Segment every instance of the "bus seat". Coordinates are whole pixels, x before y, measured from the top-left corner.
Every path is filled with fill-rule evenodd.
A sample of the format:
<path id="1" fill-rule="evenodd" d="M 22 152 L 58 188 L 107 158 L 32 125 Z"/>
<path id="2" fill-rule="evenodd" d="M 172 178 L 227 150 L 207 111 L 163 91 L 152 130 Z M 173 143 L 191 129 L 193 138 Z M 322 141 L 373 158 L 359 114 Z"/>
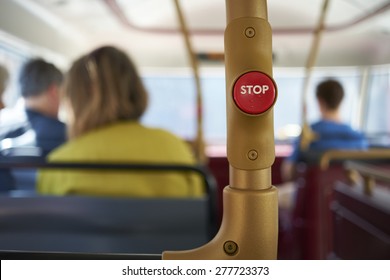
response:
<path id="1" fill-rule="evenodd" d="M 316 165 L 307 165 L 306 169 L 297 184 L 297 193 L 294 212 L 293 210 L 293 224 L 296 230 L 300 232 L 300 236 L 302 255 L 302 259 L 326 259 L 332 245 L 332 239 L 330 234 L 332 225 L 329 210 L 329 206 L 333 198 L 332 190 L 333 186 L 336 181 L 343 181 L 347 179 L 347 175 L 341 163 L 335 163 L 325 170 Z"/>
<path id="2" fill-rule="evenodd" d="M 334 236 L 333 257 L 339 259 L 359 259 L 363 260 L 372 259 L 390 259 L 390 187 L 390 177 L 388 176 L 389 166 L 387 166 L 387 170 L 380 170 L 387 178 L 387 186 L 376 186 L 368 193 L 362 183 L 353 183 L 349 184 L 338 182 L 334 189 L 334 200 L 331 207 L 333 215 L 334 230 L 333 232 Z"/>
<path id="3" fill-rule="evenodd" d="M 35 146 L 21 146 L 19 147 L 13 147 L 1 150 L 1 161 L 10 162 L 10 167 L 12 164 L 23 163 L 28 163 L 34 165 L 34 163 L 42 163 L 45 159 L 40 148 Z M 11 174 L 14 179 L 14 184 L 13 188 L 17 191 L 22 190 L 26 190 L 31 191 L 35 190 L 37 171 L 35 167 L 29 168 L 24 168 L 22 169 L 17 167 L 15 168 L 8 168 Z"/>
<path id="4" fill-rule="evenodd" d="M 139 253 L 158 254 L 165 250 L 178 250 L 194 248 L 207 242 L 210 238 L 208 231 L 207 215 L 208 203 L 207 198 L 191 199 L 143 199 L 90 197 L 68 196 L 64 197 L 46 196 L 13 197 L 8 196 L 0 196 L 0 251 L 70 252 L 99 253 Z"/>
<path id="5" fill-rule="evenodd" d="M 55 222 L 46 223 L 47 220 L 63 219 L 65 224 L 69 224 L 67 239 L 77 242 L 85 242 L 79 238 L 84 238 L 85 234 L 81 236 L 77 233 L 80 229 L 85 230 L 82 224 L 87 218 L 77 219 L 77 212 L 71 212 L 72 207 L 81 211 L 86 211 L 84 216 L 95 215 L 92 210 L 98 207 L 98 202 L 102 202 L 102 207 L 107 204 L 106 210 L 112 212 L 113 222 L 118 222 L 116 226 L 121 228 L 123 224 L 136 222 L 139 217 L 145 216 L 145 222 L 139 225 L 141 232 L 137 232 L 137 225 L 130 228 L 124 233 L 115 233 L 119 241 L 131 241 L 124 237 L 132 233 L 133 245 L 123 246 L 123 250 L 132 249 L 134 254 L 143 251 L 149 253 L 161 253 L 162 245 L 169 241 L 173 249 L 184 249 L 185 245 L 191 245 L 187 248 L 197 247 L 194 243 L 200 240 L 199 232 L 202 231 L 202 242 L 206 236 L 208 241 L 218 230 L 216 203 L 216 184 L 214 178 L 206 169 L 199 166 L 185 165 L 123 163 L 84 163 L 80 162 L 74 163 L 49 163 L 44 160 L 19 161 L 14 158 L 0 162 L 0 167 L 18 168 L 73 169 L 106 169 L 119 170 L 123 172 L 147 171 L 162 172 L 195 172 L 202 177 L 208 194 L 203 199 L 168 199 L 164 200 L 154 199 L 140 199 L 141 202 L 126 203 L 115 199 L 100 200 L 96 198 L 82 199 L 70 196 L 66 197 L 52 197 L 32 195 L 28 190 L 19 190 L 1 198 L 5 203 L 0 202 L 0 216 L 6 222 L 0 225 L 0 239 L 3 237 L 9 240 L 9 244 L 18 243 L 27 245 L 34 240 L 28 237 L 29 225 L 36 231 L 35 237 L 44 240 L 46 234 L 52 240 L 60 240 L 61 231 L 56 228 L 63 229 Z M 110 218 L 105 218 L 103 213 L 96 212 L 95 222 L 90 227 L 101 226 L 99 236 L 92 235 L 86 242 L 96 240 L 88 250 L 93 250 L 95 243 L 101 242 L 105 245 L 104 222 Z M 108 251 L 120 251 L 120 246 L 114 244 L 114 237 L 112 233 L 107 239 L 108 244 L 113 244 Z M 62 249 L 52 241 L 50 246 L 46 244 L 41 244 L 42 250 L 51 249 Z M 7 216 L 11 213 L 18 214 L 19 223 L 11 223 L 12 219 Z M 24 221 L 35 220 L 37 225 L 29 223 L 19 231 L 20 224 Z M 93 208 L 86 205 L 84 210 L 80 201 L 86 202 L 91 201 Z M 115 207 L 115 201 L 122 205 L 128 205 L 128 209 L 124 206 L 119 209 Z M 23 210 L 24 204 L 26 208 L 24 212 L 17 212 L 18 206 Z M 187 209 L 195 211 L 186 217 Z M 112 232 L 111 224 L 108 224 L 108 233 Z M 156 239 L 159 233 L 163 235 L 160 240 Z M 76 233 L 71 231 L 72 226 L 76 227 Z M 7 232 L 16 230 L 15 234 L 7 234 Z M 0 247 L 0 250 L 11 249 L 8 247 Z M 99 223 L 100 215 L 103 220 L 103 224 Z M 167 224 L 167 229 L 158 223 Z M 30 217 L 29 212 L 38 214 Z M 177 229 L 183 225 L 183 232 Z M 129 216 L 129 222 L 125 218 L 125 214 Z M 80 251 L 86 248 L 80 245 Z M 118 214 L 118 221 L 113 217 Z M 189 234 L 192 230 L 196 236 Z M 175 222 L 175 227 L 169 228 Z M 98 249 L 104 249 L 99 244 Z M 157 227 L 153 224 L 156 219 Z M 145 202 L 145 206 L 138 203 Z M 46 211 L 54 212 L 45 214 Z M 188 223 L 194 223 L 193 227 Z M 180 247 L 174 248 L 174 244 Z M 64 209 L 53 210 L 63 207 Z M 133 213 L 137 213 L 135 217 Z"/>
<path id="6" fill-rule="evenodd" d="M 330 208 L 331 203 L 333 199 L 333 188 L 336 182 L 349 182 L 350 179 L 349 174 L 344 167 L 344 161 L 352 159 L 358 159 L 366 161 L 372 161 L 376 160 L 387 161 L 390 157 L 390 149 L 372 149 L 363 151 L 347 150 L 332 150 L 322 153 L 314 154 L 305 162 L 299 164 L 298 172 L 296 182 L 296 195 L 293 209 L 290 215 L 292 226 L 293 238 L 293 242 L 290 254 L 292 258 L 301 259 L 324 259 L 329 258 L 333 247 L 333 229 L 332 214 Z"/>

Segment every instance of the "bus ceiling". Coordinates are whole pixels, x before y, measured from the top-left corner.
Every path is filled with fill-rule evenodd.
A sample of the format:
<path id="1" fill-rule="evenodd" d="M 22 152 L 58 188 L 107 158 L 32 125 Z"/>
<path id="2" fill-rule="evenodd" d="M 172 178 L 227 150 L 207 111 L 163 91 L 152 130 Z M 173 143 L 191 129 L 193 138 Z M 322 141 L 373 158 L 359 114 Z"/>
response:
<path id="1" fill-rule="evenodd" d="M 41 49 L 48 49 L 63 56 L 68 60 L 73 59 L 91 48 L 104 44 L 114 44 L 126 49 L 141 67 L 188 67 L 188 59 L 181 35 L 180 26 L 175 15 L 174 0 L 127 1 L 121 0 L 100 0 L 88 1 L 66 0 L 11 0 L 0 2 L 0 31 Z M 324 34 L 317 62 L 318 66 L 342 66 L 385 64 L 390 63 L 390 20 L 390 0 L 331 0 L 324 28 Z M 273 31 L 273 48 L 274 66 L 304 67 L 323 0 L 297 0 L 291 3 L 281 0 L 273 0 L 268 3 L 268 15 Z M 183 13 L 188 23 L 188 28 L 195 51 L 204 63 L 205 58 L 209 62 L 222 66 L 223 52 L 223 33 L 226 22 L 225 15 L 225 0 L 197 0 L 195 1 L 181 1 Z"/>

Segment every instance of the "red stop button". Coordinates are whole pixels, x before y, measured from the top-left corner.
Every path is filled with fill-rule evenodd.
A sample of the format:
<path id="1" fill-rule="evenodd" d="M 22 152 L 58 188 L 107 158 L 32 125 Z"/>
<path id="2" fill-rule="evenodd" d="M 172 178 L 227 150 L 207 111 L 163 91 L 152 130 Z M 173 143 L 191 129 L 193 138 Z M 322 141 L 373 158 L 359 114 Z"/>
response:
<path id="1" fill-rule="evenodd" d="M 276 98 L 276 87 L 272 79 L 267 75 L 261 72 L 253 71 L 252 72 L 248 72 L 239 77 L 235 83 L 233 89 L 233 98 L 237 106 L 244 112 L 248 114 L 259 114 L 263 113 L 273 106 Z"/>

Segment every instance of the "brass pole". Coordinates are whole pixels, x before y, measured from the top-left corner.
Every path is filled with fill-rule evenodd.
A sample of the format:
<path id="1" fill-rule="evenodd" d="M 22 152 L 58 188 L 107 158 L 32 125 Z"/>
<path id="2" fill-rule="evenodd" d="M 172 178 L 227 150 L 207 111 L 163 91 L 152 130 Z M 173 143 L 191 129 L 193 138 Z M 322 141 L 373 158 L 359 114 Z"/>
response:
<path id="1" fill-rule="evenodd" d="M 273 107 L 277 94 L 276 86 L 272 78 L 272 32 L 267 19 L 267 5 L 266 0 L 226 0 L 227 16 L 227 25 L 225 31 L 226 98 L 227 114 L 227 154 L 230 166 L 229 186 L 224 189 L 223 198 L 223 217 L 220 229 L 216 236 L 210 242 L 199 248 L 178 252 L 163 252 L 163 259 L 277 259 L 278 213 L 278 198 L 276 188 L 271 185 L 271 167 L 275 158 L 275 151 L 273 121 Z"/>
<path id="2" fill-rule="evenodd" d="M 196 103 L 197 125 L 197 130 L 195 142 L 194 144 L 196 156 L 198 160 L 201 164 L 206 162 L 205 148 L 204 142 L 203 125 L 203 108 L 202 91 L 200 81 L 199 72 L 198 61 L 195 54 L 190 40 L 190 36 L 186 22 L 180 5 L 179 0 L 174 0 L 176 11 L 180 24 L 180 28 L 184 38 L 187 51 L 189 57 L 193 72 L 196 88 Z"/>
<path id="3" fill-rule="evenodd" d="M 323 3 L 319 20 L 316 28 L 314 32 L 314 36 L 309 55 L 307 59 L 305 70 L 305 76 L 303 88 L 302 102 L 303 106 L 302 113 L 302 130 L 300 146 L 302 150 L 306 150 L 312 141 L 316 139 L 317 135 L 312 131 L 308 123 L 307 116 L 307 103 L 308 89 L 312 75 L 314 64 L 315 66 L 317 60 L 320 43 L 325 26 L 325 20 L 329 5 L 330 0 L 324 0 Z"/>

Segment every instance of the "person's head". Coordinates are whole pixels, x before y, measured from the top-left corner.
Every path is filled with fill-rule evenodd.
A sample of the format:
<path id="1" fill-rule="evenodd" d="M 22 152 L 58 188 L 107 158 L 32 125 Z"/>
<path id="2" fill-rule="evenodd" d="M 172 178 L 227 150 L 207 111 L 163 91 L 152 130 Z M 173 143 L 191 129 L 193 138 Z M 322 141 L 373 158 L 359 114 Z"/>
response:
<path id="1" fill-rule="evenodd" d="M 316 96 L 320 106 L 321 111 L 330 112 L 337 112 L 343 99 L 344 95 L 344 91 L 342 85 L 338 81 L 331 79 L 324 81 L 319 84 L 316 89 Z"/>
<path id="2" fill-rule="evenodd" d="M 3 99 L 3 95 L 7 86 L 8 81 L 9 77 L 9 75 L 8 71 L 4 66 L 0 65 L 0 110 L 4 108 L 5 107 Z"/>
<path id="3" fill-rule="evenodd" d="M 83 56 L 74 62 L 66 76 L 63 92 L 63 98 L 68 119 L 68 131 L 70 139 L 76 137 L 94 129 L 122 120 L 139 120 L 146 108 L 147 104 L 147 95 L 146 91 L 134 65 L 128 56 L 122 51 L 114 47 L 106 46 L 97 49 L 88 54 Z"/>
<path id="4" fill-rule="evenodd" d="M 26 107 L 34 110 L 41 111 L 45 114 L 55 117 L 57 116 L 59 107 L 59 94 L 58 92 L 63 80 L 63 74 L 56 66 L 40 58 L 34 58 L 24 64 L 21 70 L 19 80 L 20 84 L 21 94 L 24 98 L 26 102 Z"/>

